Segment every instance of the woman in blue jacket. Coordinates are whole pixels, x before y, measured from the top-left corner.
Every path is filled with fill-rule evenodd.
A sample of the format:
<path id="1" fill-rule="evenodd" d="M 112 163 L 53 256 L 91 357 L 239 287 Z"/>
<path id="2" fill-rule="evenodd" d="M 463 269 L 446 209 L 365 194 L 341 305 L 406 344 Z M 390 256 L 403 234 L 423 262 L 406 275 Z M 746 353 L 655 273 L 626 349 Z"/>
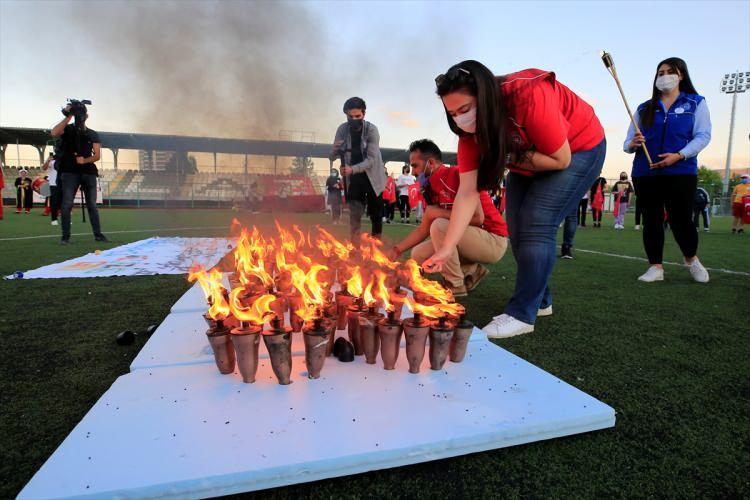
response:
<path id="1" fill-rule="evenodd" d="M 643 243 L 651 267 L 638 279 L 646 282 L 661 281 L 665 278 L 662 264 L 664 240 L 664 217 L 666 209 L 674 237 L 683 254 L 686 266 L 696 282 L 709 282 L 709 275 L 697 257 L 698 235 L 692 220 L 692 207 L 694 194 L 697 186 L 697 154 L 710 143 L 711 133 L 710 116 L 704 97 L 698 95 L 691 81 L 686 64 L 681 58 L 672 57 L 659 63 L 654 79 L 652 98 L 639 106 L 635 118 L 642 133 L 637 133 L 631 123 L 624 146 L 625 153 L 635 153 L 632 172 L 636 195 L 643 208 Z M 650 165 L 642 147 L 644 142 L 654 163 Z"/>

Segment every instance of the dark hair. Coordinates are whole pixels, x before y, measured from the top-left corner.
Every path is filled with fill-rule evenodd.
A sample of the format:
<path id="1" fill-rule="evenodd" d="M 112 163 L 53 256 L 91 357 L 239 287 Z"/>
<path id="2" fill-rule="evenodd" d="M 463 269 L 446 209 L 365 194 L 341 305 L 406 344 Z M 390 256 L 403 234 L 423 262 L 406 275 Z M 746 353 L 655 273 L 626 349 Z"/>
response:
<path id="1" fill-rule="evenodd" d="M 413 152 L 418 151 L 423 157 L 434 158 L 442 161 L 442 153 L 438 146 L 432 141 L 428 139 L 421 139 L 415 141 L 410 144 L 409 149 L 409 153 Z"/>
<path id="2" fill-rule="evenodd" d="M 646 107 L 641 110 L 640 115 L 640 119 L 641 125 L 645 128 L 649 128 L 653 125 L 655 112 L 658 106 L 661 95 L 661 91 L 656 86 L 656 80 L 658 77 L 658 72 L 660 67 L 665 64 L 682 75 L 682 79 L 679 83 L 679 90 L 686 93 L 697 94 L 697 92 L 691 81 L 686 63 L 683 59 L 675 57 L 670 57 L 658 63 L 652 86 L 652 96 Z"/>
<path id="3" fill-rule="evenodd" d="M 358 97 L 352 97 L 347 99 L 343 107 L 343 112 L 346 113 L 350 110 L 355 109 L 360 109 L 364 111 L 366 110 L 366 103 L 362 98 Z"/>
<path id="4" fill-rule="evenodd" d="M 402 166 L 402 173 L 404 173 L 404 174 L 410 170 L 410 165 L 406 164 Z"/>
<path id="5" fill-rule="evenodd" d="M 480 162 L 478 170 L 477 189 L 490 189 L 497 185 L 504 175 L 506 167 L 506 156 L 510 146 L 505 137 L 506 119 L 507 115 L 500 89 L 500 82 L 487 67 L 475 60 L 467 60 L 453 66 L 444 74 L 436 78 L 436 94 L 441 97 L 456 91 L 463 91 L 477 98 L 477 109 L 475 134 L 480 151 Z M 448 124 L 452 131 L 460 136 L 469 135 L 456 125 L 454 120 L 446 110 Z"/>

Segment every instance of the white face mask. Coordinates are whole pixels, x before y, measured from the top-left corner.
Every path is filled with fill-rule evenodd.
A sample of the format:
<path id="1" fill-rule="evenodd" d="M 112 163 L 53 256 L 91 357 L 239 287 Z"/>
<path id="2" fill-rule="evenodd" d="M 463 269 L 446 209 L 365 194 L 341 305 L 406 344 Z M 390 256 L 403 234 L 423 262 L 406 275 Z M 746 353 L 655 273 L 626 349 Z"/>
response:
<path id="1" fill-rule="evenodd" d="M 663 92 L 667 92 L 672 90 L 679 85 L 679 76 L 674 74 L 669 75 L 665 75 L 659 76 L 656 80 L 655 85 L 657 89 Z"/>
<path id="2" fill-rule="evenodd" d="M 458 115 L 454 117 L 454 121 L 459 128 L 468 133 L 475 133 L 476 127 L 476 107 L 474 107 L 465 113 Z"/>

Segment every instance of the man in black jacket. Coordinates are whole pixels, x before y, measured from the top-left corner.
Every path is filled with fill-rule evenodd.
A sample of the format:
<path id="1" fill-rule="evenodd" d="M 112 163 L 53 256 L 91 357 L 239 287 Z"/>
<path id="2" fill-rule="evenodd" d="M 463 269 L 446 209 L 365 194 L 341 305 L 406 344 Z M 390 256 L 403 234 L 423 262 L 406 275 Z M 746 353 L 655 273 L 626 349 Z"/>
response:
<path id="1" fill-rule="evenodd" d="M 97 132 L 87 127 L 85 121 L 89 118 L 86 112 L 84 123 L 69 124 L 73 117 L 70 104 L 65 109 L 66 116 L 51 131 L 52 136 L 61 138 L 60 154 L 55 163 L 60 177 L 62 193 L 62 234 L 61 245 L 68 245 L 70 238 L 71 213 L 76 193 L 79 187 L 83 192 L 95 240 L 105 242 L 109 241 L 101 231 L 97 202 L 97 182 L 98 172 L 95 162 L 99 160 L 101 155 L 101 144 Z"/>

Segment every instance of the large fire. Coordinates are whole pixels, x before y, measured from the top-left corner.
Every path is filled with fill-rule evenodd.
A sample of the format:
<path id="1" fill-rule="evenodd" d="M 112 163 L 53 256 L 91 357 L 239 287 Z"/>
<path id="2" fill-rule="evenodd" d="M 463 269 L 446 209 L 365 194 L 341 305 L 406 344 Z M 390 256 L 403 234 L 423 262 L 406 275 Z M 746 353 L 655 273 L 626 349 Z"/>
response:
<path id="1" fill-rule="evenodd" d="M 293 311 L 304 320 L 318 319 L 332 298 L 331 289 L 335 281 L 343 289 L 369 306 L 381 305 L 386 311 L 393 311 L 395 292 L 391 287 L 399 281 L 397 276 L 404 277 L 413 292 L 429 299 L 406 299 L 405 304 L 414 311 L 428 318 L 455 317 L 463 313 L 463 306 L 456 304 L 452 293 L 439 284 L 424 277 L 418 264 L 412 259 L 402 263 L 390 260 L 381 249 L 382 242 L 364 233 L 357 248 L 349 241 L 339 239 L 319 225 L 311 232 L 305 233 L 294 224 L 289 231 L 276 220 L 276 235 L 264 235 L 256 226 L 249 229 L 240 225 L 236 218 L 232 223 L 233 233 L 239 232 L 237 245 L 233 253 L 235 272 L 230 278 L 232 290 L 230 295 L 222 283 L 222 273 L 215 269 L 208 271 L 198 266 L 191 268 L 188 279 L 199 282 L 209 305 L 208 316 L 217 321 L 233 316 L 240 321 L 261 325 L 273 314 L 270 305 L 274 300 L 291 294 L 302 298 L 303 308 Z"/>

